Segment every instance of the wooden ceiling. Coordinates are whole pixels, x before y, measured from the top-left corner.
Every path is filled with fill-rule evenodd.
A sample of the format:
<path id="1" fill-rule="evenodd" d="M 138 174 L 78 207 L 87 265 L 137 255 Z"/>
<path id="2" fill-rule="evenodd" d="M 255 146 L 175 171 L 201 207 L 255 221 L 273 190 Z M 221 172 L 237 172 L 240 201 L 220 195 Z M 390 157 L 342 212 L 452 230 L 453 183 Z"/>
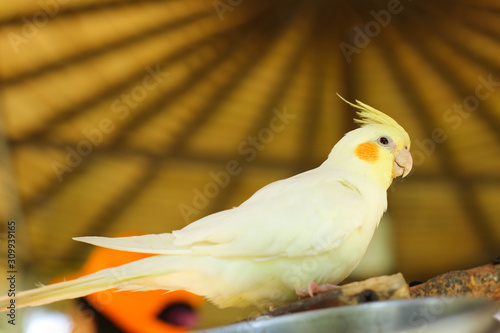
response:
<path id="1" fill-rule="evenodd" d="M 237 205 L 265 184 L 320 165 L 337 140 L 353 126 L 354 111 L 336 96 L 337 92 L 350 100 L 358 99 L 388 113 L 407 129 L 413 141 L 414 171 L 403 181 L 398 179 L 389 190 L 389 210 L 393 264 L 388 270 L 402 272 L 408 280 L 426 278 L 442 272 L 488 262 L 490 258 L 500 254 L 500 4 L 496 1 L 384 1 L 228 1 L 177 0 L 37 1 L 2 2 L 0 13 L 1 128 L 3 135 L 0 149 L 2 180 L 0 211 L 2 221 L 17 220 L 21 263 L 39 281 L 74 269 L 85 259 L 90 247 L 73 241 L 70 237 L 85 235 L 112 236 L 125 231 L 148 233 L 168 232 L 208 214 Z"/>

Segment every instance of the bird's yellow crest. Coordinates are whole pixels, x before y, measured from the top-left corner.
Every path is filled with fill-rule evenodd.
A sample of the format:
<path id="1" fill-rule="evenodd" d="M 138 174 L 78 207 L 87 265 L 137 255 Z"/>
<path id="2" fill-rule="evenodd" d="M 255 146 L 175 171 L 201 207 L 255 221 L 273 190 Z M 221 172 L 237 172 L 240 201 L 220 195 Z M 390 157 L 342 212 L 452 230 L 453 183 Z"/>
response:
<path id="1" fill-rule="evenodd" d="M 394 127 L 404 132 L 405 131 L 394 119 L 380 111 L 356 99 L 356 104 L 350 102 L 345 99 L 337 93 L 337 94 L 343 101 L 357 109 L 361 110 L 356 112 L 361 119 L 354 119 L 355 122 L 360 124 L 361 127 L 368 125 L 372 125 L 376 124 L 389 126 Z"/>

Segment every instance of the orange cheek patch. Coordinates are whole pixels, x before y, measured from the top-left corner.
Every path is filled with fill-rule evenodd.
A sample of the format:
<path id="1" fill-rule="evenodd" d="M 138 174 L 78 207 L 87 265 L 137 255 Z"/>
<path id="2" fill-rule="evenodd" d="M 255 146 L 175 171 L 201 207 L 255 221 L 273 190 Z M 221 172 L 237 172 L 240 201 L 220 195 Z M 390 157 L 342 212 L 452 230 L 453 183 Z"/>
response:
<path id="1" fill-rule="evenodd" d="M 356 147 L 354 152 L 356 156 L 362 160 L 369 162 L 374 162 L 378 159 L 379 155 L 379 149 L 377 145 L 375 143 L 371 142 L 367 142 L 360 144 Z"/>

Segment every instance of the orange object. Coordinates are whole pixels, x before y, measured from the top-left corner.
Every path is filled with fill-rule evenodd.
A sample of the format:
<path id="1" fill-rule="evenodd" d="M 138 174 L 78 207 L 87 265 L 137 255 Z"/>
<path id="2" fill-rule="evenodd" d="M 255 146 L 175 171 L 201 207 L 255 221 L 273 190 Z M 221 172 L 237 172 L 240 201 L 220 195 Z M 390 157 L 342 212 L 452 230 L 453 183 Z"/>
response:
<path id="1" fill-rule="evenodd" d="M 184 332 L 196 325 L 196 319 L 194 315 L 187 316 L 187 312 L 183 313 L 182 308 L 195 310 L 201 307 L 204 301 L 201 297 L 186 291 L 176 291 L 168 293 L 164 290 L 144 291 L 119 291 L 115 289 L 111 289 L 89 295 L 85 298 L 92 306 L 121 329 L 127 332 L 142 333 Z M 74 278 L 90 274 L 105 268 L 114 267 L 151 256 L 147 254 L 129 252 L 100 248 L 95 248 L 82 268 Z M 163 311 L 171 305 L 181 305 L 181 311 L 167 315 L 174 322 L 187 322 L 186 327 L 168 323 L 158 317 Z M 185 318 L 172 318 L 172 316 L 180 316 Z"/>

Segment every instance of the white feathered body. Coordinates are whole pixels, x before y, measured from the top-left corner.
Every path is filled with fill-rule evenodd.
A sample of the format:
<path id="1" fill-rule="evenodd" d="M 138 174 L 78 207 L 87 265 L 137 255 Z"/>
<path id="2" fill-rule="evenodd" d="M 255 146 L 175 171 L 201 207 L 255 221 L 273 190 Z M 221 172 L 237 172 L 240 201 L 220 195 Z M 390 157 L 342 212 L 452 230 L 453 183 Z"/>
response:
<path id="1" fill-rule="evenodd" d="M 159 265 L 175 272 L 143 281 L 137 285 L 157 288 L 186 290 L 205 296 L 219 306 L 276 305 L 296 300 L 295 288 L 305 290 L 311 280 L 317 283 L 339 283 L 348 276 L 360 261 L 387 206 L 385 189 L 375 182 L 364 177 L 336 177 L 334 172 L 321 167 L 287 180 L 285 187 L 279 181 L 260 191 L 236 209 L 224 211 L 207 217 L 177 232 L 150 237 L 150 245 L 157 247 L 158 243 L 173 243 L 176 248 L 170 250 L 163 248 L 162 255 L 142 260 L 151 262 L 152 267 Z M 212 223 L 224 223 L 219 232 L 213 231 Z M 287 198 L 286 209 L 276 209 L 276 199 L 282 205 Z M 188 245 L 189 251 L 181 255 L 175 255 L 176 251 L 183 253 Z M 87 238 L 92 244 L 101 245 L 97 237 L 95 242 Z M 311 183 L 311 178 L 316 178 L 317 183 Z M 215 246 L 212 242 L 225 242 Z M 106 243 L 107 247 L 120 248 Z M 273 216 L 272 222 L 267 216 Z M 153 251 L 145 249 L 149 254 Z"/>
<path id="2" fill-rule="evenodd" d="M 319 283 L 338 283 L 348 276 L 360 261 L 387 206 L 385 189 L 372 179 L 358 175 L 338 171 L 324 164 L 319 167 L 291 178 L 273 183 L 263 188 L 238 207 L 210 215 L 172 233 L 119 238 L 87 237 L 79 239 L 89 243 L 115 249 L 157 254 L 157 255 L 114 268 L 104 270 L 73 281 L 65 282 L 20 293 L 17 302 L 18 307 L 39 305 L 65 298 L 75 298 L 97 291 L 117 287 L 126 290 L 187 290 L 206 297 L 221 307 L 257 305 L 263 306 L 278 305 L 297 299 L 295 289 L 306 289 L 310 280 Z"/>

